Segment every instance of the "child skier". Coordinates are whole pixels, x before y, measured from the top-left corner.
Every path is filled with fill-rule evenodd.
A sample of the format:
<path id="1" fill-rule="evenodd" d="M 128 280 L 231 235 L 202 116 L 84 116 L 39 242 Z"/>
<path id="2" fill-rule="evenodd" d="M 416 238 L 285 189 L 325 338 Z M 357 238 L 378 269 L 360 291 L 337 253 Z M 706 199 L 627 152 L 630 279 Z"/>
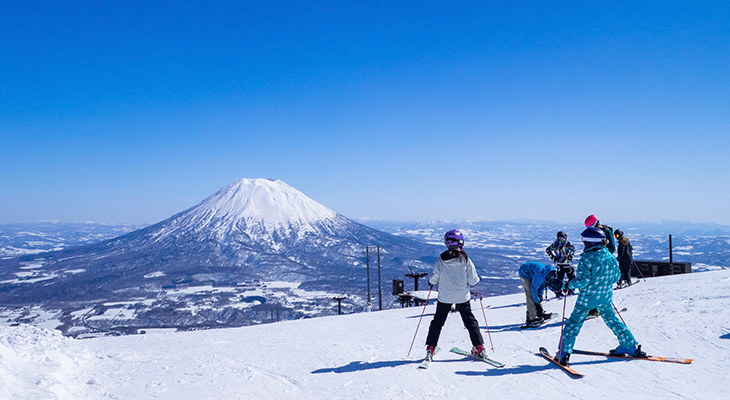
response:
<path id="1" fill-rule="evenodd" d="M 472 354 L 485 358 L 486 350 L 483 345 L 484 341 L 479 329 L 479 325 L 471 310 L 470 303 L 471 297 L 470 286 L 476 285 L 480 280 L 474 265 L 463 250 L 464 240 L 463 234 L 457 230 L 449 230 L 444 237 L 444 242 L 448 249 L 440 255 L 434 266 L 433 273 L 428 282 L 432 286 L 438 285 L 438 300 L 435 314 L 430 326 L 426 341 L 427 351 L 427 358 L 431 358 L 437 345 L 441 330 L 453 305 L 460 314 L 464 325 L 469 333 L 470 339 L 473 345 Z"/>
<path id="2" fill-rule="evenodd" d="M 552 313 L 545 313 L 541 304 L 542 298 L 542 294 L 546 286 L 550 286 L 552 282 L 556 277 L 556 273 L 553 266 L 530 261 L 523 264 L 519 267 L 519 273 L 526 296 L 526 308 L 527 306 L 525 327 L 534 327 L 538 326 L 548 319 L 552 317 Z"/>
<path id="3" fill-rule="evenodd" d="M 575 250 L 574 246 L 567 240 L 567 234 L 561 230 L 557 234 L 557 239 L 549 246 L 545 250 L 551 260 L 557 264 L 557 278 L 562 282 L 567 274 L 568 280 L 575 279 L 575 271 L 571 264 Z M 562 291 L 559 291 L 555 294 L 559 297 L 562 297 Z M 567 293 L 571 296 L 573 294 L 572 290 Z"/>
<path id="4" fill-rule="evenodd" d="M 591 227 L 597 228 L 603 232 L 607 241 L 605 245 L 606 248 L 610 254 L 614 253 L 616 249 L 615 245 L 613 229 L 609 226 L 601 224 L 601 223 L 596 215 L 589 215 L 584 222 L 586 228 Z M 589 311 L 589 315 L 593 317 L 597 317 L 599 315 L 599 311 L 594 308 Z"/>
<path id="5" fill-rule="evenodd" d="M 566 283 L 563 288 L 581 289 L 570 318 L 566 320 L 559 350 L 555 357 L 556 361 L 563 365 L 568 365 L 576 338 L 590 309 L 597 308 L 606 325 L 610 328 L 619 340 L 619 346 L 610 352 L 613 354 L 626 355 L 637 357 L 646 357 L 646 353 L 642 351 L 640 346 L 624 323 L 617 317 L 613 307 L 613 284 L 618 281 L 619 273 L 617 260 L 606 248 L 607 239 L 602 230 L 591 226 L 584 230 L 581 236 L 585 249 L 581 256 L 577 269 L 577 278 Z"/>

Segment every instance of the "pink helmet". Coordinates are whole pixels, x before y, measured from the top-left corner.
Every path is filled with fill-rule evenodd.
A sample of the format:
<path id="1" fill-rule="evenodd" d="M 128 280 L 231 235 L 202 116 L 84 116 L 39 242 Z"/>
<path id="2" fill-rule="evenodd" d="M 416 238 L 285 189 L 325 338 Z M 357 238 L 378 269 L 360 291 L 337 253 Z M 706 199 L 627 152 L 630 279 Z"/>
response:
<path id="1" fill-rule="evenodd" d="M 594 226 L 595 224 L 599 222 L 599 220 L 597 216 L 595 215 L 589 215 L 585 220 L 585 226 L 588 227 Z"/>

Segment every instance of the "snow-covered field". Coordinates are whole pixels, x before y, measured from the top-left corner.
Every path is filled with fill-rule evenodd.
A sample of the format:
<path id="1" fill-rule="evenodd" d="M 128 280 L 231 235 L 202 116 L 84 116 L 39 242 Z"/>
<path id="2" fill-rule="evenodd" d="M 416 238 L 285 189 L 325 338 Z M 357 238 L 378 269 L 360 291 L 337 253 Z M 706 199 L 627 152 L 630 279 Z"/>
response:
<path id="1" fill-rule="evenodd" d="M 447 352 L 451 346 L 470 348 L 468 337 L 457 314 L 450 316 L 440 338 L 441 352 L 428 370 L 417 370 L 434 305 L 427 306 L 411 356 L 406 356 L 423 307 L 283 322 L 239 328 L 181 333 L 170 332 L 83 340 L 64 338 L 58 332 L 26 326 L 0 328 L 0 398 L 5 399 L 464 399 L 720 399 L 727 398 L 726 377 L 730 367 L 730 271 L 724 270 L 649 279 L 635 286 L 615 292 L 615 305 L 629 309 L 621 315 L 649 355 L 694 358 L 692 365 L 606 359 L 573 355 L 573 367 L 586 375 L 584 379 L 574 379 L 536 354 L 541 345 L 555 352 L 560 336 L 559 318 L 539 330 L 519 330 L 525 314 L 523 294 L 484 298 L 494 352 L 493 357 L 508 364 L 503 370 Z M 575 348 L 606 351 L 618 344 L 609 329 L 598 319 L 585 322 Z M 563 302 L 552 299 L 545 304 L 545 310 L 562 314 Z M 478 301 L 472 303 L 488 345 L 489 341 Z M 567 313 L 571 312 L 574 297 L 567 301 Z"/>

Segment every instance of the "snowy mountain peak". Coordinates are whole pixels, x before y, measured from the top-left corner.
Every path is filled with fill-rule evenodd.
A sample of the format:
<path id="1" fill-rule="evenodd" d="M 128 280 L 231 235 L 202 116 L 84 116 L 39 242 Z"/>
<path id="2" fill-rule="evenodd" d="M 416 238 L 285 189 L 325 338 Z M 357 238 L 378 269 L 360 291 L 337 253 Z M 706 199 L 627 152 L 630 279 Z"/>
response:
<path id="1" fill-rule="evenodd" d="M 178 222 L 186 228 L 198 231 L 207 228 L 211 228 L 219 232 L 228 234 L 237 227 L 248 226 L 258 226 L 268 231 L 284 227 L 298 227 L 307 230 L 314 224 L 335 218 L 338 214 L 280 180 L 262 179 L 239 179 L 178 216 Z"/>

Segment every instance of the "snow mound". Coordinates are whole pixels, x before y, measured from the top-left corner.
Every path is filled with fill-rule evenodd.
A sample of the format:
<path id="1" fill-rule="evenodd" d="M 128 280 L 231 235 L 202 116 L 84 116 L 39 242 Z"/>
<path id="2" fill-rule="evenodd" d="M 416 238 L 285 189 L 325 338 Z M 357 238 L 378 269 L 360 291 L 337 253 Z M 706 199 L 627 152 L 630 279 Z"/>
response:
<path id="1" fill-rule="evenodd" d="M 93 376 L 86 372 L 86 367 L 93 358 L 92 353 L 80 343 L 72 339 L 63 337 L 59 331 L 42 329 L 27 325 L 23 325 L 16 327 L 0 327 L 0 389 L 0 399 L 88 399 L 97 398 L 98 392 L 93 386 L 97 383 Z"/>

